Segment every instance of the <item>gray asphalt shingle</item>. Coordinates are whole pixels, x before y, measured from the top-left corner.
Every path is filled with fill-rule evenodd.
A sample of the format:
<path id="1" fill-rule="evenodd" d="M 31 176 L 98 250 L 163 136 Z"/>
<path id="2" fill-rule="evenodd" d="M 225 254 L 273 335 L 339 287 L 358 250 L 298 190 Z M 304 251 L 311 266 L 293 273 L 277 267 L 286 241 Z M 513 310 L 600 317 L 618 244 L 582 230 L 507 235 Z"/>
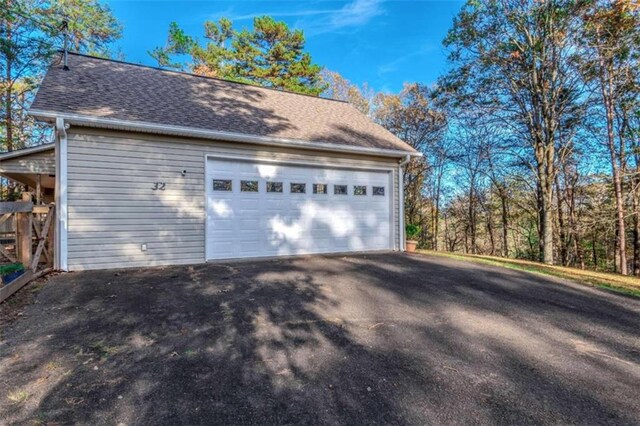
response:
<path id="1" fill-rule="evenodd" d="M 231 132 L 255 136 L 275 137 L 303 141 L 337 144 L 349 146 L 415 152 L 412 148 L 387 130 L 373 122 L 348 103 L 204 77 L 77 54 L 69 54 L 68 60 L 69 70 L 64 70 L 59 62 L 50 67 L 37 93 L 32 109 L 127 121 L 179 126 L 203 130 Z"/>

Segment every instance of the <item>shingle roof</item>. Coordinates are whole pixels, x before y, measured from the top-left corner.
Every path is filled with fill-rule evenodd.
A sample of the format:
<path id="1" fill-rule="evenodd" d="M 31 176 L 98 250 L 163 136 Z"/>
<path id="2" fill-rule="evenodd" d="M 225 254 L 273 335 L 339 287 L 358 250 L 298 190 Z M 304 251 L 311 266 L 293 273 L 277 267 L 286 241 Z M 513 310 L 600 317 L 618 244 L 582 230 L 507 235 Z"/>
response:
<path id="1" fill-rule="evenodd" d="M 69 70 L 64 70 L 60 64 L 51 65 L 30 109 L 137 122 L 177 126 L 210 131 L 217 131 L 311 142 L 335 144 L 357 147 L 415 152 L 411 147 L 382 127 L 376 124 L 348 103 L 221 80 L 77 54 L 69 54 L 68 61 Z"/>

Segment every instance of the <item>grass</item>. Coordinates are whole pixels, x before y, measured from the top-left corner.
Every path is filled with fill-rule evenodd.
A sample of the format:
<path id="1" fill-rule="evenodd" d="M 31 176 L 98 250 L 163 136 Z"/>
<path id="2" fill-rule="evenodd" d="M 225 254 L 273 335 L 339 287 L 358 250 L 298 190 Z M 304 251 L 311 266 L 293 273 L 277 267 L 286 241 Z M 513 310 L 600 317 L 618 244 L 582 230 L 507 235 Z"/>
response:
<path id="1" fill-rule="evenodd" d="M 493 256 L 473 255 L 425 250 L 418 250 L 419 253 L 445 257 L 479 263 L 486 264 L 535 273 L 553 276 L 574 281 L 582 284 L 614 291 L 638 297 L 640 297 L 640 280 L 639 278 L 612 273 L 608 273 L 544 264 L 532 261 L 502 258 Z"/>
<path id="2" fill-rule="evenodd" d="M 103 339 L 92 344 L 91 347 L 97 354 L 101 358 L 108 358 L 108 356 L 118 353 L 118 348 L 114 346 L 109 346 L 105 344 Z"/>
<path id="3" fill-rule="evenodd" d="M 15 392 L 10 392 L 7 396 L 7 398 L 11 401 L 16 404 L 19 404 L 24 402 L 28 399 L 30 395 L 25 391 L 13 391 Z"/>
<path id="4" fill-rule="evenodd" d="M 185 356 L 190 357 L 196 356 L 198 353 L 198 351 L 197 350 L 187 349 L 184 353 Z"/>

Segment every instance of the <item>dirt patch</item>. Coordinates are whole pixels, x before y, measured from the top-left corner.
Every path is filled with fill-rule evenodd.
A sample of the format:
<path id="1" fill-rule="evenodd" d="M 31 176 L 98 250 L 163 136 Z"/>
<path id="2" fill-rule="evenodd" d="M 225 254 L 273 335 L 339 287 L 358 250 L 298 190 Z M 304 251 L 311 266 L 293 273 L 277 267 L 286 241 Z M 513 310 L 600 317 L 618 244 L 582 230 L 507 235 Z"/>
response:
<path id="1" fill-rule="evenodd" d="M 5 329 L 15 321 L 23 316 L 25 308 L 29 305 L 33 303 L 37 295 L 48 281 L 54 274 L 50 274 L 39 278 L 31 282 L 0 304 L 0 339 L 2 341 Z"/>

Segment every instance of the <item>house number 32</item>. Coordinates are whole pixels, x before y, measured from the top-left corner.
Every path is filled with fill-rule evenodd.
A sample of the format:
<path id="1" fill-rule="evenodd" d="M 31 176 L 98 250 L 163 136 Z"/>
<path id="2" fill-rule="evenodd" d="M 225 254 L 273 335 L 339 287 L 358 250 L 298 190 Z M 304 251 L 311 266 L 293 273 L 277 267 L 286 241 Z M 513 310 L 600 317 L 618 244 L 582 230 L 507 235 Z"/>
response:
<path id="1" fill-rule="evenodd" d="M 153 191 L 158 191 L 156 190 L 164 191 L 166 187 L 166 183 L 164 182 L 154 182 L 154 186 L 152 188 Z"/>

